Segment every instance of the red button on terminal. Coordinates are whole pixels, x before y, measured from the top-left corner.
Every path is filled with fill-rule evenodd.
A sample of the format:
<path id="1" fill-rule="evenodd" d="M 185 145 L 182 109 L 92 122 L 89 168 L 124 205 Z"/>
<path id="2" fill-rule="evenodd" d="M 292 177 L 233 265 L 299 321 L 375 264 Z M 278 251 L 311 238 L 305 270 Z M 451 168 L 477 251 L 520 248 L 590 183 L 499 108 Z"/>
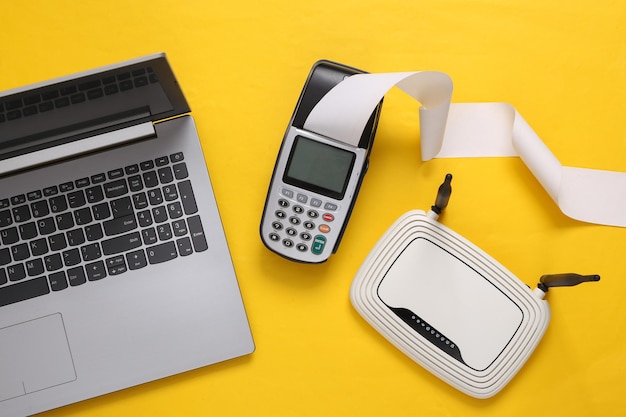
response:
<path id="1" fill-rule="evenodd" d="M 329 213 L 326 213 L 322 215 L 323 220 L 324 220 L 328 222 L 332 222 L 334 219 L 334 215 L 333 215 Z"/>

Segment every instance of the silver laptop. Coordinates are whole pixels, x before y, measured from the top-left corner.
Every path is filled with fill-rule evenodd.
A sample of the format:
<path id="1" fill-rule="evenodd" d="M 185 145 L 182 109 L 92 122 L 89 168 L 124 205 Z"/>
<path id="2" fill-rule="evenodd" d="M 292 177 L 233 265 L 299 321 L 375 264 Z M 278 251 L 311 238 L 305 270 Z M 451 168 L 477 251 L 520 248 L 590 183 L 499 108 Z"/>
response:
<path id="1" fill-rule="evenodd" d="M 200 144 L 190 110 L 164 54 L 160 54 L 0 93 L 0 416 L 18 416 L 32 414 L 253 352 L 254 345 Z"/>

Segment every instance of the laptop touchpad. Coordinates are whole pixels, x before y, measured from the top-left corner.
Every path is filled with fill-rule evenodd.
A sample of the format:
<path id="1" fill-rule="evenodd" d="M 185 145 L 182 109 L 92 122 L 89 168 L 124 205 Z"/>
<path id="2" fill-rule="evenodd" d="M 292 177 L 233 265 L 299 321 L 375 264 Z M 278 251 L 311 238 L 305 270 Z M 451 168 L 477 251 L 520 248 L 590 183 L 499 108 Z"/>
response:
<path id="1" fill-rule="evenodd" d="M 0 380 L 0 401 L 24 395 L 75 380 L 76 375 L 61 313 L 51 315 L 10 326 L 0 329 L 0 369 L 2 373 Z"/>

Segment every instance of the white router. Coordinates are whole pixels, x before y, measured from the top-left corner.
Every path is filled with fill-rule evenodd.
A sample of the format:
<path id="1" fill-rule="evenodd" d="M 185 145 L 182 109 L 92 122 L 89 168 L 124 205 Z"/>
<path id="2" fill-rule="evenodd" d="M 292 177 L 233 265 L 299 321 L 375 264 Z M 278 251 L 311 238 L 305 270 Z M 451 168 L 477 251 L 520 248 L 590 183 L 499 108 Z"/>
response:
<path id="1" fill-rule="evenodd" d="M 488 398 L 499 392 L 512 378 L 527 360 L 543 336 L 550 319 L 549 305 L 543 298 L 549 287 L 575 285 L 583 282 L 600 280 L 598 275 L 583 276 L 576 274 L 545 275 L 536 289 L 532 290 L 493 258 L 466 239 L 437 221 L 438 216 L 447 204 L 451 191 L 451 177 L 449 173 L 439 190 L 436 203 L 428 213 L 418 210 L 410 211 L 399 218 L 380 239 L 364 261 L 351 286 L 351 301 L 356 310 L 378 331 L 394 345 L 426 369 L 452 386 L 473 397 Z"/>

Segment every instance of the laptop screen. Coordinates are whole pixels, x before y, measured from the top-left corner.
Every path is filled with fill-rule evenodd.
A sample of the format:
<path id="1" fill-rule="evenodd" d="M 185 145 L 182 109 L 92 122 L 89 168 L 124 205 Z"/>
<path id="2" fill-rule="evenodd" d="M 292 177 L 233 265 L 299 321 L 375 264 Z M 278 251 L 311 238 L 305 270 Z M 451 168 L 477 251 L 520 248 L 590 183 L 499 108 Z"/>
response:
<path id="1" fill-rule="evenodd" d="M 155 121 L 189 112 L 189 107 L 169 65 L 164 54 L 151 56 L 18 89 L 0 93 L 0 160 L 112 130 L 147 121 Z"/>

